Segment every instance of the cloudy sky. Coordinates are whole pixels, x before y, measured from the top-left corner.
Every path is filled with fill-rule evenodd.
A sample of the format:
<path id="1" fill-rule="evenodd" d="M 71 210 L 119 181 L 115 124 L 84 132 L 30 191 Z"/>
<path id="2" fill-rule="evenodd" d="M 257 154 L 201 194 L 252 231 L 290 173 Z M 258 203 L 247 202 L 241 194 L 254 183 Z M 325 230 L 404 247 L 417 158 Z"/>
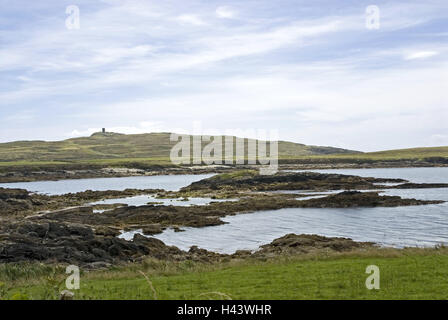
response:
<path id="1" fill-rule="evenodd" d="M 103 126 L 112 131 L 130 133 L 162 131 L 191 131 L 198 121 L 205 132 L 224 132 L 231 129 L 278 130 L 281 139 L 317 145 L 328 145 L 366 151 L 423 146 L 448 145 L 448 0 L 405 1 L 347 0 L 252 0 L 236 1 L 194 0 L 69 0 L 0 0 L 0 141 L 40 139 L 55 140 L 90 134 Z M 379 29 L 374 16 L 365 12 L 369 4 L 379 7 Z M 71 4 L 79 8 L 79 29 L 72 11 L 66 11 Z"/>

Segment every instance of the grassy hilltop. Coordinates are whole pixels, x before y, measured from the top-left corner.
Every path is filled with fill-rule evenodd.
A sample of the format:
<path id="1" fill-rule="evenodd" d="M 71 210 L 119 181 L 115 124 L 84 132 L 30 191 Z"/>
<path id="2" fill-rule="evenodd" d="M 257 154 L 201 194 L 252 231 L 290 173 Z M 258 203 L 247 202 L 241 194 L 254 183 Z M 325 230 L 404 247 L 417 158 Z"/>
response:
<path id="1" fill-rule="evenodd" d="M 111 166 L 122 166 L 141 167 L 158 165 L 167 167 L 172 165 L 169 158 L 171 149 L 177 142 L 170 141 L 170 133 L 159 133 L 137 134 L 130 135 L 114 133 L 96 133 L 88 137 L 75 138 L 59 141 L 20 141 L 4 143 L 0 143 L 0 167 L 2 171 L 6 170 L 10 167 L 22 167 L 26 169 L 47 168 L 74 168 L 94 166 L 98 167 Z M 323 146 L 315 146 L 279 140 L 278 147 L 280 163 L 330 164 L 345 163 L 370 163 L 384 161 L 392 162 L 401 161 L 420 161 L 440 163 L 448 163 L 448 146 L 440 147 L 418 148 L 372 152 L 366 153 L 338 148 Z M 245 138 L 245 154 L 247 154 L 248 141 L 257 141 Z M 209 142 L 203 142 L 204 147 Z"/>
<path id="2" fill-rule="evenodd" d="M 114 133 L 96 133 L 88 137 L 74 138 L 65 140 L 48 142 L 44 141 L 19 141 L 0 144 L 0 161 L 5 165 L 9 164 L 46 163 L 71 163 L 75 162 L 110 163 L 125 161 L 151 160 L 155 162 L 168 162 L 171 149 L 177 142 L 170 141 L 170 133 L 159 133 L 137 134 L 130 135 Z M 356 151 L 330 147 L 312 146 L 291 142 L 279 141 L 279 157 L 295 157 L 319 155 L 356 153 Z M 246 151 L 248 141 L 256 141 L 249 139 L 244 139 Z M 209 142 L 203 142 L 204 147 Z"/>

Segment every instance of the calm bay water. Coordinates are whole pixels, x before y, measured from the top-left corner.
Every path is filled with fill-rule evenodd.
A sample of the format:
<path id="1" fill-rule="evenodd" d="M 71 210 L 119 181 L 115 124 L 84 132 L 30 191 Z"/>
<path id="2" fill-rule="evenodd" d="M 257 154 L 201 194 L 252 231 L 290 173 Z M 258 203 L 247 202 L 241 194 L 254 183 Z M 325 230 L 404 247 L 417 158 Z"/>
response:
<path id="1" fill-rule="evenodd" d="M 197 198 L 191 197 L 187 199 L 177 198 L 169 199 L 171 198 L 161 199 L 154 196 L 148 195 L 140 195 L 136 196 L 120 198 L 109 199 L 93 202 L 89 205 L 100 205 L 107 204 L 105 205 L 116 204 L 125 204 L 129 206 L 141 206 L 146 205 L 149 203 L 157 205 L 164 205 L 183 206 L 202 205 L 206 205 L 212 202 L 218 202 L 235 201 L 238 199 L 223 199 L 201 198 Z"/>
<path id="2" fill-rule="evenodd" d="M 69 193 L 74 193 L 89 190 L 97 191 L 116 190 L 122 191 L 128 188 L 141 189 L 164 189 L 170 191 L 175 191 L 196 181 L 213 176 L 213 174 L 201 174 L 197 175 L 170 175 L 148 176 L 121 177 L 117 178 L 102 178 L 49 181 L 22 182 L 12 183 L 0 183 L 0 187 L 9 188 L 22 188 L 34 192 L 52 195 L 59 195 Z"/>
<path id="3" fill-rule="evenodd" d="M 422 168 L 378 168 L 356 169 L 329 169 L 307 170 L 305 171 L 309 171 L 321 173 L 333 173 L 349 175 L 355 175 L 364 177 L 368 177 L 401 179 L 405 179 L 415 183 L 448 183 L 448 167 L 426 167 Z M 291 172 L 300 172 L 305 170 L 291 170 Z"/>
<path id="4" fill-rule="evenodd" d="M 185 228 L 185 232 L 177 233 L 169 229 L 156 237 L 168 244 L 177 246 L 183 249 L 187 249 L 193 245 L 210 250 L 225 253 L 232 253 L 236 250 L 243 249 L 255 250 L 260 246 L 288 233 L 304 233 L 328 236 L 349 237 L 358 241 L 372 241 L 382 245 L 398 247 L 411 246 L 433 246 L 439 244 L 448 244 L 448 202 L 444 204 L 388 208 L 365 208 L 333 209 L 297 208 L 263 211 L 226 217 L 222 219 L 229 224 L 203 228 Z M 385 178 L 402 178 L 414 182 L 443 182 L 448 183 L 448 168 L 402 168 L 398 169 L 365 169 L 343 170 L 321 170 L 317 172 L 326 172 Z M 383 194 L 426 200 L 443 200 L 448 201 L 448 189 L 444 188 L 428 189 L 387 190 Z"/>
<path id="5" fill-rule="evenodd" d="M 448 244 L 448 202 L 444 204 L 389 208 L 365 208 L 331 209 L 297 208 L 263 211 L 226 217 L 222 219 L 228 223 L 224 225 L 201 228 L 184 228 L 186 232 L 176 232 L 169 230 L 155 236 L 167 244 L 177 246 L 182 249 L 187 249 L 193 245 L 217 252 L 230 253 L 240 249 L 256 250 L 260 246 L 288 233 L 304 233 L 328 236 L 349 237 L 358 241 L 372 241 L 383 245 L 399 247 L 408 246 L 433 246 L 439 244 Z M 61 194 L 89 190 L 123 190 L 127 188 L 145 189 L 150 188 L 160 188 L 168 190 L 176 190 L 193 182 L 213 175 L 176 175 L 67 180 L 0 184 L 0 187 L 21 188 L 36 192 L 50 194 Z M 348 174 L 368 177 L 389 178 L 400 178 L 419 183 L 448 183 L 448 168 L 388 168 L 386 169 L 352 169 L 312 170 L 316 172 Z M 385 190 L 383 194 L 426 200 L 448 200 L 448 188 L 437 189 L 401 189 Z M 147 196 L 129 197 L 124 201 L 130 205 L 141 205 L 154 199 Z M 209 203 L 210 199 L 191 199 L 191 203 L 185 202 L 185 205 Z M 132 233 L 127 233 L 123 237 L 132 237 Z M 117 200 L 105 200 L 113 202 Z"/>

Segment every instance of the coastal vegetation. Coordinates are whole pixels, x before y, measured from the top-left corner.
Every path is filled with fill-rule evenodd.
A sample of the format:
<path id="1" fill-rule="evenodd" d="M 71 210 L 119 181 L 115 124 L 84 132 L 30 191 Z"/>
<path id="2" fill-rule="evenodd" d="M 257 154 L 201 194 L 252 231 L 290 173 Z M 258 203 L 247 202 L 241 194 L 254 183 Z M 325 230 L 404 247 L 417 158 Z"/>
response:
<path id="1" fill-rule="evenodd" d="M 184 227 L 199 228 L 224 224 L 223 217 L 265 210 L 293 208 L 400 207 L 444 203 L 442 200 L 420 200 L 380 194 L 378 190 L 397 189 L 448 188 L 446 183 L 412 183 L 403 179 L 374 178 L 337 174 L 281 171 L 273 175 L 262 175 L 254 167 L 211 169 L 216 175 L 192 183 L 176 191 L 157 189 L 138 189 L 91 191 L 54 195 L 36 194 L 23 189 L 0 188 L 0 299 L 59 299 L 66 278 L 65 267 L 72 263 L 81 267 L 81 288 L 74 291 L 76 299 L 445 299 L 448 286 L 443 280 L 448 274 L 448 250 L 444 247 L 399 249 L 378 247 L 374 243 L 358 242 L 346 238 L 288 234 L 260 247 L 257 251 L 239 250 L 231 254 L 213 252 L 193 246 L 187 251 L 168 245 L 152 236 L 169 228 L 182 233 Z M 83 177 L 147 175 L 150 169 L 158 174 L 167 168 L 162 165 L 143 167 L 135 163 L 125 167 L 103 167 L 98 161 L 94 170 L 87 162 L 77 168 L 82 174 L 56 169 L 32 172 L 31 167 L 19 171 L 24 179 L 41 180 L 48 177 L 51 171 L 54 179 L 62 179 L 68 176 Z M 91 205 L 95 201 L 135 196 L 151 195 L 151 202 L 137 206 L 116 203 Z M 381 269 L 381 290 L 368 290 L 365 285 L 366 269 L 371 264 Z M 193 197 L 216 199 L 208 204 L 186 206 L 162 205 L 157 199 L 181 199 L 185 201 Z M 123 231 L 138 231 L 129 242 L 119 236 Z M 287 159 L 286 166 L 300 164 L 300 158 Z M 3 178 L 18 179 L 16 175 L 4 171 Z M 433 165 L 445 165 L 442 157 Z M 308 197 L 305 191 L 314 191 L 314 197 Z M 186 167 L 173 167 L 183 173 Z M 344 155 L 334 155 L 343 159 Z"/>
<path id="2" fill-rule="evenodd" d="M 105 269 L 81 272 L 80 290 L 73 290 L 76 299 L 140 299 L 151 300 L 156 299 L 257 299 L 446 299 L 448 290 L 448 250 L 444 247 L 428 249 L 414 248 L 401 249 L 379 248 L 356 249 L 345 252 L 318 251 L 287 256 L 278 256 L 274 258 L 234 260 L 215 263 L 195 261 L 163 261 L 155 259 L 147 259 L 139 263 Z M 65 269 L 62 265 L 51 265 L 32 263 L 6 264 L 0 266 L 0 298 L 5 299 L 59 299 L 60 292 L 64 289 Z M 377 265 L 381 271 L 380 290 L 368 290 L 364 284 L 368 275 L 365 271 L 368 265 Z M 156 297 L 154 292 L 141 272 L 147 276 L 156 292 Z"/>
<path id="3" fill-rule="evenodd" d="M 171 133 L 155 133 L 130 135 L 114 133 L 96 133 L 89 137 L 74 138 L 60 141 L 21 141 L 4 143 L 0 143 L 0 159 L 4 162 L 16 162 L 25 164 L 36 161 L 47 162 L 63 162 L 67 163 L 89 161 L 100 163 L 112 163 L 116 160 L 131 161 L 138 159 L 161 162 L 170 158 L 170 152 L 177 142 L 170 140 Z M 355 151 L 331 147 L 311 146 L 291 142 L 279 141 L 279 156 L 303 156 L 348 153 L 358 153 Z M 258 143 L 258 140 L 244 139 L 244 145 L 247 155 L 248 142 Z M 225 136 L 220 136 L 223 146 Z M 209 143 L 202 140 L 202 147 Z M 236 137 L 230 137 L 235 141 Z"/>
<path id="4" fill-rule="evenodd" d="M 413 206 L 444 203 L 440 200 L 419 200 L 379 194 L 378 188 L 388 189 L 410 184 L 404 179 L 384 179 L 335 174 L 326 174 L 311 172 L 282 172 L 274 175 L 264 176 L 253 170 L 241 171 L 217 175 L 194 182 L 178 191 L 168 191 L 161 189 L 148 189 L 144 190 L 128 189 L 121 191 L 86 191 L 53 196 L 32 193 L 23 189 L 10 189 L 0 188 L 0 208 L 2 212 L 0 228 L 0 261 L 7 262 L 40 261 L 45 262 L 63 262 L 81 264 L 115 264 L 130 261 L 137 261 L 148 255 L 155 257 L 191 259 L 191 254 L 174 247 L 167 246 L 159 240 L 136 233 L 132 241 L 127 241 L 118 237 L 122 231 L 140 230 L 146 236 L 159 234 L 168 228 L 180 233 L 183 227 L 199 228 L 224 224 L 222 218 L 231 215 L 244 214 L 264 210 L 276 210 L 284 208 L 329 208 Z M 153 200 L 149 203 L 137 206 L 120 205 L 119 201 L 112 205 L 91 205 L 92 201 L 138 195 L 149 195 L 154 199 L 175 198 L 185 201 L 190 197 L 221 199 L 226 201 L 213 201 L 205 205 L 192 205 L 188 206 L 162 205 Z M 447 188 L 448 184 L 418 184 L 412 184 L 412 188 Z M 222 257 L 215 253 L 198 251 L 210 261 Z M 319 197 L 303 198 L 306 194 L 297 190 L 315 190 Z M 282 190 L 291 190 L 296 192 L 275 192 Z M 395 185 L 382 185 L 392 181 Z M 331 192 L 319 196 L 319 192 Z"/>
<path id="5" fill-rule="evenodd" d="M 170 133 L 157 133 L 133 135 L 110 133 L 96 133 L 89 137 L 76 138 L 59 141 L 48 142 L 44 141 L 21 141 L 4 143 L 0 143 L 0 182 L 87 178 L 117 176 L 214 172 L 224 172 L 228 170 L 253 168 L 255 166 L 247 164 L 247 153 L 248 139 L 244 139 L 246 165 L 238 165 L 214 166 L 185 164 L 181 165 L 174 165 L 170 159 L 170 151 L 176 142 L 170 141 Z M 330 147 L 310 146 L 302 144 L 283 141 L 279 141 L 278 148 L 279 166 L 284 169 L 303 169 L 367 167 L 448 166 L 448 146 L 440 147 L 419 148 L 383 151 L 379 152 L 362 152 Z"/>

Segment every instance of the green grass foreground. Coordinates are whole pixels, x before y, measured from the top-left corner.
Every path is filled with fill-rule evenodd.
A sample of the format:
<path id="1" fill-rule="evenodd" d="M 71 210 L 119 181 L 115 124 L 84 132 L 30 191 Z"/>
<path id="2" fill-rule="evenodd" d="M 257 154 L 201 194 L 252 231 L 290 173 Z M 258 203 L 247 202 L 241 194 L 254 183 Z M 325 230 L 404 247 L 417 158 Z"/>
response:
<path id="1" fill-rule="evenodd" d="M 278 299 L 448 299 L 448 248 L 442 247 L 433 249 L 371 249 L 364 251 L 345 253 L 318 253 L 263 261 L 252 259 L 241 261 L 231 261 L 219 264 L 210 264 L 187 261 L 179 263 L 148 260 L 142 263 L 101 271 L 81 272 L 81 290 L 74 290 L 76 299 Z M 2 299 L 58 299 L 58 293 L 64 289 L 65 279 L 65 268 L 38 264 L 0 265 L 0 295 Z M 380 269 L 380 290 L 367 290 L 364 283 L 369 275 L 365 273 L 368 265 L 377 265 Z"/>

